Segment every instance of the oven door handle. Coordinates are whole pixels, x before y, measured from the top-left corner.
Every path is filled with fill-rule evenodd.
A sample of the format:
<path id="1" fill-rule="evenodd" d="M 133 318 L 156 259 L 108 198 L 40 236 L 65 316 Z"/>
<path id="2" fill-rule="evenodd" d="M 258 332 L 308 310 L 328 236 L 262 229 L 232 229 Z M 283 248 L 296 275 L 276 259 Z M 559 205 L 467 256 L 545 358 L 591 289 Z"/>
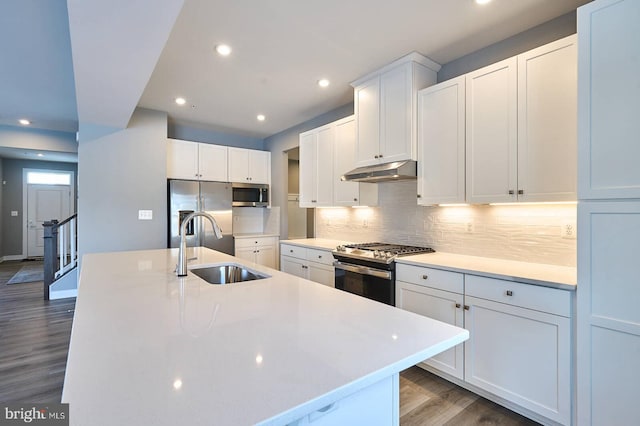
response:
<path id="1" fill-rule="evenodd" d="M 390 271 L 381 270 L 364 266 L 350 264 L 346 264 L 336 260 L 332 265 L 337 269 L 343 270 L 356 273 L 387 279 L 391 279 L 392 275 Z"/>

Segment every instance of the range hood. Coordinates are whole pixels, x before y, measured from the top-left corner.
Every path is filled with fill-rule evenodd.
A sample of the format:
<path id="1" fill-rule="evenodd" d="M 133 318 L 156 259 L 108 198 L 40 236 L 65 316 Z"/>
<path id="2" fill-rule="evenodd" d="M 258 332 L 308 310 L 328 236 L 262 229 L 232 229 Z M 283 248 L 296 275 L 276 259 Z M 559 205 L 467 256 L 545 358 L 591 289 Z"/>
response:
<path id="1" fill-rule="evenodd" d="M 404 161 L 400 161 L 361 167 L 355 169 L 348 172 L 342 176 L 342 180 L 349 181 L 377 183 L 382 182 L 404 180 L 417 180 L 417 161 L 409 160 Z"/>

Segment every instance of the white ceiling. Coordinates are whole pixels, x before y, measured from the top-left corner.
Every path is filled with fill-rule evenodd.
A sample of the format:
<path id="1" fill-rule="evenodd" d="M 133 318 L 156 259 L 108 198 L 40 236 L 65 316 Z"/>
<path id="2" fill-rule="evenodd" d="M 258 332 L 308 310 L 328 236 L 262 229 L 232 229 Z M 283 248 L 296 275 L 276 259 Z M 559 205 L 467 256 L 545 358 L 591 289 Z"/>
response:
<path id="1" fill-rule="evenodd" d="M 319 2 L 296 0 L 100 0 L 11 0 L 0 3 L 0 125 L 14 125 L 17 118 L 29 117 L 37 128 L 75 132 L 78 121 L 115 128 L 125 127 L 136 105 L 168 112 L 171 121 L 197 124 L 215 130 L 262 138 L 276 133 L 352 101 L 351 81 L 414 50 L 443 64 L 576 9 L 589 0 L 496 0 L 483 7 L 471 0 L 326 0 Z M 224 59 L 214 54 L 214 46 L 224 41 L 234 48 L 232 55 Z M 330 78 L 331 86 L 321 90 L 315 82 L 322 77 Z M 180 108 L 172 101 L 177 95 L 187 98 L 189 104 Z M 268 116 L 264 123 L 254 119 L 259 112 Z"/>

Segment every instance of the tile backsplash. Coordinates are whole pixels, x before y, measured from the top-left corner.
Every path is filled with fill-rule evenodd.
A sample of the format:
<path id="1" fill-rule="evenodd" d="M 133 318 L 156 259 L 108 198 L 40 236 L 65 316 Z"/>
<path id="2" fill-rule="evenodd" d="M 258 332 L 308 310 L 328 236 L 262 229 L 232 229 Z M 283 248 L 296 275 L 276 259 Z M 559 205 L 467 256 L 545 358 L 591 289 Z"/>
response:
<path id="1" fill-rule="evenodd" d="M 358 242 L 381 241 L 433 247 L 436 251 L 568 266 L 576 266 L 576 239 L 562 237 L 564 227 L 571 226 L 575 235 L 576 219 L 576 204 L 526 205 L 513 204 L 497 206 L 481 205 L 453 207 L 423 207 L 416 204 L 416 181 L 402 182 L 379 183 L 379 206 L 368 208 L 318 208 L 316 214 L 316 237 Z"/>

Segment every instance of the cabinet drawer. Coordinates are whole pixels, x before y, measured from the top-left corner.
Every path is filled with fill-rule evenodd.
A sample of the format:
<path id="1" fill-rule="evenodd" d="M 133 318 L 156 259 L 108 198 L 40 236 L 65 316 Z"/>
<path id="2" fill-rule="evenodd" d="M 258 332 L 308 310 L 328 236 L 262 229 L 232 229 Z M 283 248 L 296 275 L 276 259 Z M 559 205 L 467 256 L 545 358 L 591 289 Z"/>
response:
<path id="1" fill-rule="evenodd" d="M 287 256 L 293 257 L 301 259 L 306 259 L 306 255 L 307 249 L 303 247 L 285 244 L 281 244 L 281 254 Z"/>
<path id="2" fill-rule="evenodd" d="M 332 266 L 334 260 L 333 256 L 330 251 L 316 249 L 306 248 L 307 255 L 307 259 L 310 261 L 316 262 L 321 264 L 326 265 Z"/>
<path id="3" fill-rule="evenodd" d="M 238 248 L 243 248 L 260 246 L 264 246 L 275 245 L 277 241 L 276 237 L 266 237 L 256 236 L 258 237 L 246 238 L 235 238 L 235 246 Z"/>
<path id="4" fill-rule="evenodd" d="M 569 291 L 544 287 L 528 284 L 470 275 L 467 275 L 465 281 L 465 293 L 466 295 L 507 304 L 568 317 L 570 317 L 571 309 L 571 296 Z"/>
<path id="5" fill-rule="evenodd" d="M 464 290 L 464 276 L 460 273 L 410 265 L 400 264 L 396 264 L 396 279 L 410 283 L 442 290 L 461 294 Z"/>

